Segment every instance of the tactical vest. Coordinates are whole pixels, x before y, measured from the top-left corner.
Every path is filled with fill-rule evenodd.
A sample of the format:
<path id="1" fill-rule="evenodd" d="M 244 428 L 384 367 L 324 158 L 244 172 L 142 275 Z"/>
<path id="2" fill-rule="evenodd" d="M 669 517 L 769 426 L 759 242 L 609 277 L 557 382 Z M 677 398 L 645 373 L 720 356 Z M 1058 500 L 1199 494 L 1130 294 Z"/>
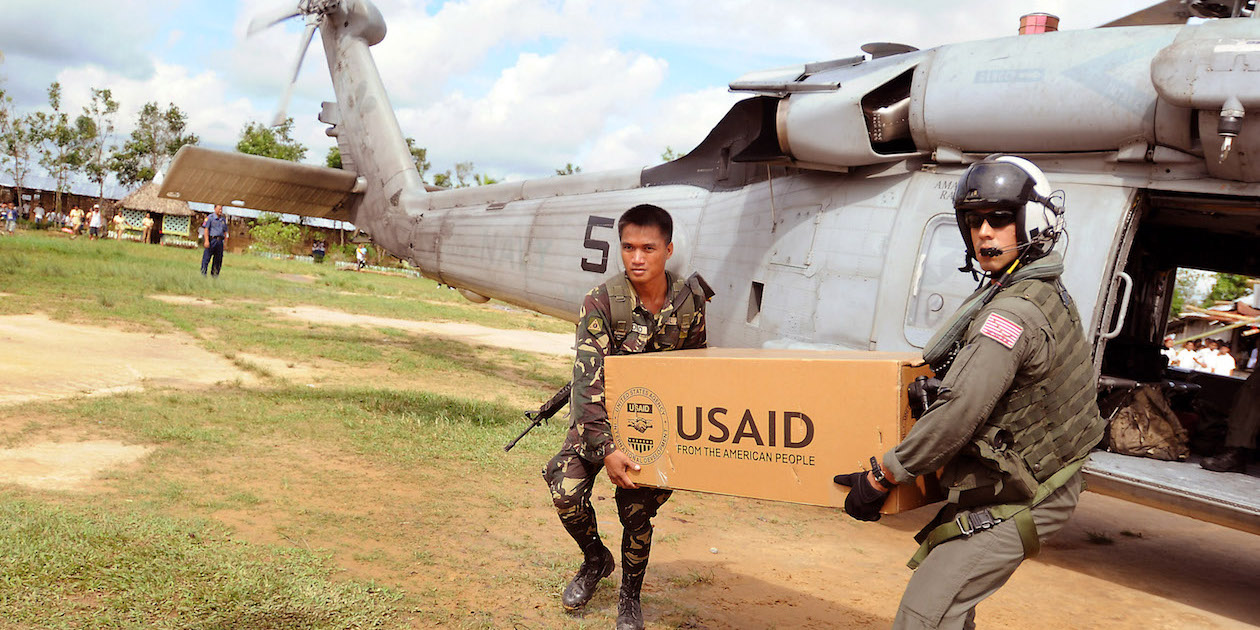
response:
<path id="1" fill-rule="evenodd" d="M 653 333 L 645 327 L 634 324 L 632 313 L 637 296 L 626 274 L 619 274 L 605 283 L 610 298 L 612 349 L 612 354 L 630 354 L 644 352 Z M 695 313 L 715 293 L 697 272 L 686 278 L 674 278 L 666 295 L 674 295 L 675 310 L 658 333 L 661 350 L 677 349 L 684 344 L 690 331 Z"/>
<path id="2" fill-rule="evenodd" d="M 1044 315 L 1055 343 L 1049 373 L 1040 380 L 1011 391 L 998 402 L 987 420 L 961 454 L 981 463 L 998 474 L 997 484 L 989 488 L 980 478 L 951 480 L 950 502 L 977 505 L 994 500 L 1020 500 L 1032 497 L 1038 486 L 1069 463 L 1085 456 L 1101 439 L 1106 424 L 1098 412 L 1089 344 L 1085 340 L 1078 312 L 1060 283 L 1040 280 L 1023 280 L 1003 290 L 1002 297 L 1027 300 Z"/>

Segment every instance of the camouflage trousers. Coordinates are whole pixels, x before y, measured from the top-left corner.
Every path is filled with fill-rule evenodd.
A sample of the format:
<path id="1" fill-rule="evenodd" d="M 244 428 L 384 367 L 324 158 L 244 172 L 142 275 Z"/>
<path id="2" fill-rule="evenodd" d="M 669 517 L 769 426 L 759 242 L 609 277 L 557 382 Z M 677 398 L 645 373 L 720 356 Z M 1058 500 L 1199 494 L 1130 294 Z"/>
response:
<path id="1" fill-rule="evenodd" d="M 543 478 L 547 482 L 552 499 L 564 528 L 574 539 L 586 557 L 593 557 L 604 547 L 599 538 L 595 513 L 590 501 L 590 495 L 596 478 L 603 467 L 602 462 L 590 462 L 583 459 L 576 453 L 581 437 L 571 428 L 560 451 L 548 463 L 543 471 Z M 648 565 L 653 529 L 651 520 L 671 495 L 673 491 L 647 487 L 631 490 L 618 487 L 615 492 L 615 499 L 622 528 L 622 583 L 637 593 Z"/>

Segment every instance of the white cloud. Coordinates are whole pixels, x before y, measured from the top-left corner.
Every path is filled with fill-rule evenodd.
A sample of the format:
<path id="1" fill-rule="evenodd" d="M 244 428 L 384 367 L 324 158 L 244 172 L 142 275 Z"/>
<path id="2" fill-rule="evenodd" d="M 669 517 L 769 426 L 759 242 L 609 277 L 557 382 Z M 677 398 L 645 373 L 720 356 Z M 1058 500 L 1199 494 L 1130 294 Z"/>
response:
<path id="1" fill-rule="evenodd" d="M 544 2 L 536 0 L 468 0 L 445 3 L 433 16 L 427 13 L 423 4 L 398 0 L 385 0 L 378 5 L 386 19 L 388 31 L 385 41 L 372 48 L 378 67 L 396 105 L 420 104 L 438 99 L 451 79 L 461 77 L 474 70 L 493 51 L 524 43 L 535 44 L 541 40 L 561 34 L 563 23 L 561 14 Z"/>
<path id="2" fill-rule="evenodd" d="M 491 176 L 538 176 L 571 161 L 589 171 L 656 163 L 665 145 L 684 152 L 698 143 L 739 96 L 726 93 L 725 84 L 745 72 L 772 66 L 851 55 L 866 41 L 899 41 L 923 47 L 951 41 L 1011 35 L 1027 5 L 967 0 L 951 3 L 913 0 L 889 6 L 816 0 L 733 0 L 717 3 L 688 0 L 456 0 L 439 4 L 420 0 L 375 0 L 389 27 L 387 38 L 371 50 L 406 135 L 415 137 L 439 170 L 470 159 Z M 61 78 L 69 112 L 77 113 L 92 87 L 110 87 L 124 108 L 119 117 L 120 137 L 132 128 L 137 110 L 147 101 L 173 102 L 189 113 L 191 127 L 208 145 L 232 147 L 247 120 L 270 121 L 283 91 L 303 25 L 298 18 L 247 40 L 243 35 L 250 17 L 271 3 L 238 0 L 231 27 L 213 20 L 232 11 L 175 1 L 158 10 L 141 0 L 112 2 L 9 0 L 0 33 L 9 91 L 27 99 L 26 106 L 43 105 L 43 90 L 54 77 Z M 296 119 L 295 136 L 309 147 L 307 162 L 320 163 L 332 142 L 316 119 L 320 100 L 335 100 L 320 42 L 309 49 L 288 113 Z M 1149 0 L 1121 0 L 1103 5 L 1092 0 L 1042 0 L 1036 8 L 1061 15 L 1064 28 L 1086 28 L 1144 7 Z"/>
<path id="3" fill-rule="evenodd" d="M 580 160 L 585 169 L 592 171 L 652 165 L 660 162 L 660 156 L 667 147 L 678 153 L 685 153 L 698 145 L 735 102 L 744 96 L 732 94 L 721 88 L 710 88 L 703 90 L 679 95 L 656 104 L 650 116 L 641 116 L 609 129 L 596 138 Z"/>
<path id="4" fill-rule="evenodd" d="M 157 102 L 163 110 L 172 102 L 187 114 L 189 129 L 200 136 L 204 145 L 227 147 L 235 145 L 241 129 L 248 120 L 260 118 L 261 113 L 248 100 L 240 97 L 230 98 L 227 81 L 209 70 L 193 75 L 185 68 L 153 60 L 155 70 L 152 76 L 142 80 L 125 77 L 96 66 L 85 66 L 63 70 L 57 78 L 62 84 L 65 110 L 76 115 L 90 99 L 90 88 L 108 86 L 121 107 L 117 120 L 118 141 L 123 140 L 134 129 L 138 113 L 146 102 Z"/>
<path id="5" fill-rule="evenodd" d="M 571 160 L 588 171 L 655 163 L 665 145 L 684 152 L 700 141 L 737 97 L 726 93 L 725 84 L 742 73 L 790 61 L 803 62 L 852 55 L 867 41 L 902 41 L 924 47 L 951 41 L 1012 35 L 1017 29 L 1020 6 L 977 2 L 931 3 L 921 0 L 900 11 L 861 10 L 826 0 L 798 0 L 780 3 L 748 0 L 718 4 L 696 0 L 617 2 L 518 0 L 467 0 L 445 3 L 430 15 L 425 5 L 399 0 L 382 0 L 379 5 L 389 25 L 389 36 L 372 50 L 406 135 L 415 136 L 439 171 L 458 161 L 473 160 L 479 169 L 494 174 L 543 175 Z M 652 50 L 686 51 L 716 71 L 707 85 L 696 85 L 695 70 L 672 77 L 670 68 Z M 628 73 L 633 58 L 658 61 L 660 74 L 645 82 Z M 1054 9 L 1075 17 L 1090 15 L 1083 0 L 1059 0 Z M 1092 24 L 1124 14 L 1143 0 L 1123 0 Z M 506 51 L 520 51 L 495 67 Z M 660 93 L 680 94 L 665 101 Z"/>
<path id="6" fill-rule="evenodd" d="M 662 60 L 640 54 L 629 54 L 610 49 L 590 50 L 570 46 L 553 55 L 522 54 L 515 65 L 503 71 L 485 95 L 476 98 L 457 92 L 430 106 L 400 109 L 399 115 L 403 130 L 429 149 L 429 156 L 439 170 L 453 162 L 473 160 L 481 170 L 497 175 L 513 172 L 544 174 L 573 160 L 590 138 L 597 137 L 611 117 L 633 117 L 643 101 L 650 98 L 665 76 L 667 64 Z"/>
<path id="7" fill-rule="evenodd" d="M 136 77 L 151 71 L 150 60 L 143 47 L 152 29 L 151 6 L 140 0 L 119 0 L 111 2 L 49 2 L 45 0 L 5 0 L 3 18 L 0 22 L 0 45 L 8 55 L 57 62 L 64 64 L 97 63 L 108 66 L 127 76 Z"/>
<path id="8" fill-rule="evenodd" d="M 730 52 L 742 57 L 750 54 L 796 57 L 803 61 L 856 54 L 860 45 L 872 41 L 895 41 L 926 48 L 953 42 L 1017 35 L 1019 16 L 1036 11 L 1054 13 L 1063 18 L 1063 29 L 1087 29 L 1153 4 L 1153 0 L 1115 0 L 1104 5 L 1094 0 L 1041 0 L 1036 3 L 995 2 L 990 0 L 965 0 L 947 3 L 936 0 L 910 0 L 884 5 L 826 0 L 731 0 L 718 4 L 702 0 L 655 0 L 643 3 L 633 15 L 622 14 L 621 34 L 646 40 Z"/>
<path id="9" fill-rule="evenodd" d="M 269 112 L 264 121 L 269 123 L 292 76 L 293 65 L 301 43 L 304 24 L 302 18 L 293 18 L 250 37 L 246 36 L 247 23 L 258 13 L 258 5 L 242 3 L 232 26 L 233 39 L 207 56 L 209 63 L 207 67 L 227 77 L 233 90 L 248 96 Z M 293 102 L 332 100 L 332 89 L 320 35 L 318 30 L 305 54 L 294 90 Z M 301 116 L 309 116 L 311 112 L 303 111 Z"/>

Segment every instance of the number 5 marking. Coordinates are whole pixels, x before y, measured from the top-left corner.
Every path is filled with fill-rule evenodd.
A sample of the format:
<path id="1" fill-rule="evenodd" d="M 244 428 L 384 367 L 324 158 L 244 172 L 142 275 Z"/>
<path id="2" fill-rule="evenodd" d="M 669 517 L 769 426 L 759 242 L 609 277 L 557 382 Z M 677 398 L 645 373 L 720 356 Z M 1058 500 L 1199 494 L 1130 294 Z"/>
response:
<path id="1" fill-rule="evenodd" d="M 592 238 L 592 232 L 596 227 L 613 228 L 616 222 L 611 218 L 589 215 L 585 233 L 584 248 L 600 252 L 600 258 L 599 262 L 593 262 L 586 257 L 581 260 L 581 270 L 603 274 L 607 271 L 610 248 L 610 243 L 606 240 Z"/>

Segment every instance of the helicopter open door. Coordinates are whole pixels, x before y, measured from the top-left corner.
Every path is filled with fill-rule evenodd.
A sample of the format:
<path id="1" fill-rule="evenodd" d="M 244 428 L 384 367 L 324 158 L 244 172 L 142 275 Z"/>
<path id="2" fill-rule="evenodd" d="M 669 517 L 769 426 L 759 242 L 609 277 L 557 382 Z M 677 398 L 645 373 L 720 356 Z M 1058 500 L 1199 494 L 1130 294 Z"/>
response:
<path id="1" fill-rule="evenodd" d="M 1169 367 L 1159 350 L 1169 326 L 1177 269 L 1190 268 L 1260 276 L 1260 211 L 1253 198 L 1144 189 L 1136 196 L 1115 261 L 1115 276 L 1128 279 L 1113 283 L 1107 302 L 1104 335 L 1113 337 L 1099 340 L 1096 349 L 1103 390 L 1132 387 L 1139 383 L 1162 390 L 1180 416 L 1199 422 L 1192 435 L 1190 460 L 1183 462 L 1169 462 L 1097 451 L 1085 472 L 1091 490 L 1254 533 L 1260 533 L 1260 477 L 1207 471 L 1198 466 L 1203 441 L 1192 436 L 1210 433 L 1210 424 L 1224 421 L 1243 382 L 1241 369 L 1229 376 Z M 1257 337 L 1239 335 L 1238 340 L 1252 345 Z M 1227 330 L 1212 336 L 1228 336 Z"/>
<path id="2" fill-rule="evenodd" d="M 1178 266 L 1260 275 L 1260 209 L 1250 199 L 1128 188 L 1094 176 L 1057 173 L 1051 179 L 1066 196 L 1067 235 L 1060 245 L 1066 252 L 1065 283 L 1076 302 L 1089 338 L 1094 340 L 1095 368 L 1105 388 L 1126 382 L 1188 382 L 1200 388 L 1209 407 L 1228 410 L 1242 378 L 1164 370 L 1160 349 Z M 881 310 L 904 313 L 903 319 L 883 318 L 878 333 L 881 345 L 904 343 L 920 349 L 977 286 L 969 275 L 954 270 L 962 264 L 962 242 L 950 206 L 957 172 L 941 172 L 915 178 L 907 190 L 892 238 L 895 242 L 917 244 L 917 249 L 889 258 L 886 279 L 904 278 L 899 296 L 890 291 L 881 296 Z M 1260 533 L 1260 477 L 1208 472 L 1191 462 L 1166 462 L 1097 450 L 1084 472 L 1091 490 L 1250 532 Z"/>

